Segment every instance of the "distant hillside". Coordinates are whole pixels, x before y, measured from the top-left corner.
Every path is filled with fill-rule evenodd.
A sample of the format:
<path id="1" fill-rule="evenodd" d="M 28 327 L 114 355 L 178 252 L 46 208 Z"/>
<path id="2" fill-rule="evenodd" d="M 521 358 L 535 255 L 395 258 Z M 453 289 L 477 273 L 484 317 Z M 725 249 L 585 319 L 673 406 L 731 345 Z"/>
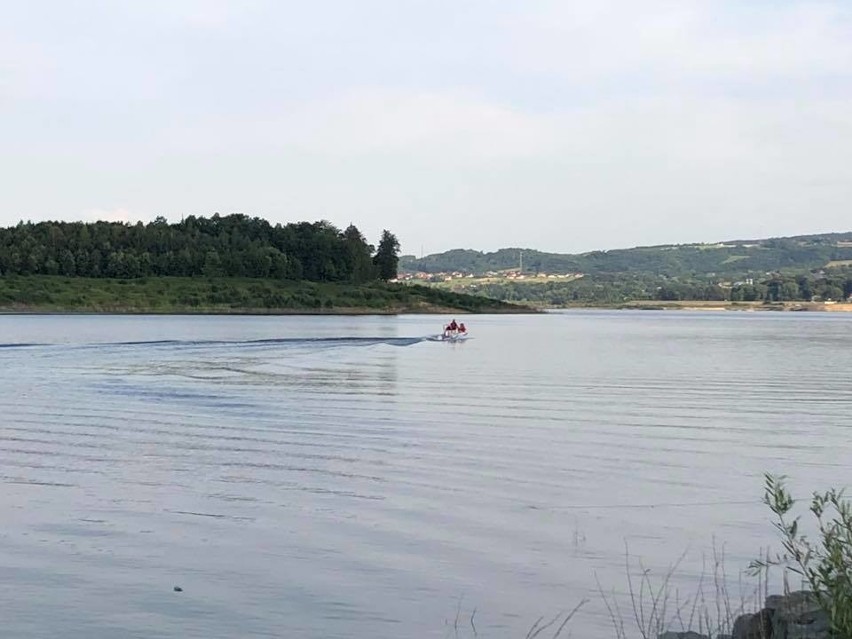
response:
<path id="1" fill-rule="evenodd" d="M 697 276 L 711 274 L 722 276 L 739 276 L 777 271 L 801 271 L 819 269 L 833 262 L 852 261 L 852 232 L 752 240 L 736 240 L 713 244 L 668 245 L 572 254 L 546 253 L 528 249 L 508 248 L 489 253 L 472 250 L 458 249 L 423 257 L 401 256 L 400 271 L 429 273 L 456 272 L 478 275 L 505 270 L 517 270 L 522 259 L 524 272 L 604 274 L 622 273 L 662 275 L 668 277 Z"/>

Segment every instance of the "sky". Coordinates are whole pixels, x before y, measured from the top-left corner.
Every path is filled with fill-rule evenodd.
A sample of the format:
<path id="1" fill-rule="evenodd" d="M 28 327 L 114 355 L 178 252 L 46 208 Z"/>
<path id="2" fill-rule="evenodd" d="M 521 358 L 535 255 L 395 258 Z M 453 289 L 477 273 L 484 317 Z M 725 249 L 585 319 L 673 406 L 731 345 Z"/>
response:
<path id="1" fill-rule="evenodd" d="M 327 219 L 342 228 L 354 222 L 373 243 L 385 227 L 397 234 L 405 253 L 426 254 L 456 248 L 491 250 L 509 246 L 561 252 L 852 230 L 852 1 L 839 0 L 140 0 L 32 0 L 0 3 L 0 225 L 23 220 L 179 220 L 182 216 L 241 213 L 278 222 Z"/>

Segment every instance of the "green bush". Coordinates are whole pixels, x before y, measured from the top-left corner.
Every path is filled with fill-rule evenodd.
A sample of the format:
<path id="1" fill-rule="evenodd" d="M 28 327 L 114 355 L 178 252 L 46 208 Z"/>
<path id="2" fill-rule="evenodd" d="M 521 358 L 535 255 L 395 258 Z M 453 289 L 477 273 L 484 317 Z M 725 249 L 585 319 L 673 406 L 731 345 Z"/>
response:
<path id="1" fill-rule="evenodd" d="M 814 516 L 818 534 L 814 541 L 799 530 L 800 516 L 791 516 L 796 503 L 785 486 L 785 478 L 766 475 L 764 502 L 769 506 L 776 518 L 774 525 L 781 535 L 784 551 L 773 559 L 753 562 L 751 566 L 753 571 L 763 570 L 771 564 L 782 565 L 805 580 L 814 594 L 820 607 L 829 615 L 833 636 L 844 639 L 852 639 L 852 504 L 844 498 L 843 491 L 831 489 L 823 493 L 814 493 L 809 510 Z"/>

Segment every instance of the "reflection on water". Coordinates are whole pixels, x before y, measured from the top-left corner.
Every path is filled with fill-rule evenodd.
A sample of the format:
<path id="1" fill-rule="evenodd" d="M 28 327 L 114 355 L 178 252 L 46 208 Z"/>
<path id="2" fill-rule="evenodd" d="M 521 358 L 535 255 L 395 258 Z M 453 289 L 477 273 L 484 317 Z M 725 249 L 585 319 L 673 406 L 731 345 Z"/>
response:
<path id="1" fill-rule="evenodd" d="M 438 323 L 431 317 L 319 318 L 0 316 L 2 383 L 0 398 L 0 541 L 0 607 L 7 636 L 62 637 L 445 637 L 458 611 L 475 612 L 478 631 L 489 636 L 522 636 L 539 615 L 551 616 L 589 595 L 594 600 L 572 621 L 576 637 L 611 637 L 607 613 L 596 596 L 596 578 L 620 597 L 625 589 L 625 550 L 658 572 L 687 552 L 676 579 L 685 592 L 695 587 L 715 539 L 724 547 L 732 576 L 773 539 L 760 498 L 763 471 L 786 471 L 798 493 L 849 482 L 851 389 L 844 375 L 852 320 L 832 315 L 779 315 L 573 312 L 534 317 L 476 317 L 469 324 L 474 339 L 460 345 L 424 341 Z"/>

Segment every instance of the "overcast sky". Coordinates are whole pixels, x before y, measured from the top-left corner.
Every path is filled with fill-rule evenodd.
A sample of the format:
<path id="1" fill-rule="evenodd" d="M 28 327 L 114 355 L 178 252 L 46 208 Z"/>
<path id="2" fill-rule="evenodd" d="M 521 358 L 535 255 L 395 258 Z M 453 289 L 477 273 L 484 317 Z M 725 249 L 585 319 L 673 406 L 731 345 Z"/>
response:
<path id="1" fill-rule="evenodd" d="M 327 219 L 343 227 L 353 221 L 374 243 L 383 227 L 395 231 L 407 253 L 429 253 L 458 247 L 492 250 L 509 245 L 568 252 L 639 245 L 852 230 L 852 2 L 846 0 L 124 0 L 27 0 L 0 4 L 0 224 L 26 219 L 144 220 L 240 212 L 282 222 Z"/>

